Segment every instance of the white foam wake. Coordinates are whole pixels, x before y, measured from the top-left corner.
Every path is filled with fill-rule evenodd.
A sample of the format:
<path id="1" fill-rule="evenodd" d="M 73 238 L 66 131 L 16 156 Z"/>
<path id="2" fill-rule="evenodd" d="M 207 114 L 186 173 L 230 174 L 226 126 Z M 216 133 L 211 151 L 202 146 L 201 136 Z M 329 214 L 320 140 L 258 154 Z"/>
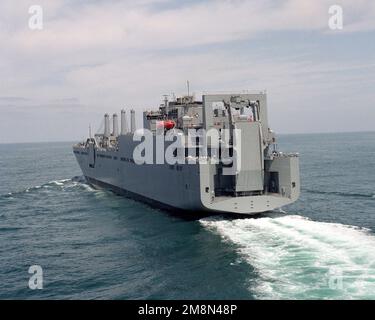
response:
<path id="1" fill-rule="evenodd" d="M 14 199 L 14 196 L 25 194 L 31 194 L 35 192 L 44 192 L 48 193 L 54 190 L 59 190 L 65 191 L 76 188 L 81 188 L 87 191 L 95 193 L 99 193 L 99 191 L 93 188 L 87 184 L 85 178 L 81 177 L 76 177 L 72 179 L 64 179 L 51 181 L 42 185 L 33 186 L 20 191 L 12 192 L 2 195 L 0 195 L 0 198 Z"/>
<path id="2" fill-rule="evenodd" d="M 375 299 L 375 237 L 367 230 L 345 225 L 319 222 L 315 222 L 300 216 L 280 216 L 255 219 L 228 220 L 217 218 L 209 218 L 200 220 L 201 224 L 207 228 L 221 235 L 224 240 L 235 244 L 239 253 L 245 261 L 254 267 L 257 274 L 256 280 L 249 287 L 258 299 Z"/>

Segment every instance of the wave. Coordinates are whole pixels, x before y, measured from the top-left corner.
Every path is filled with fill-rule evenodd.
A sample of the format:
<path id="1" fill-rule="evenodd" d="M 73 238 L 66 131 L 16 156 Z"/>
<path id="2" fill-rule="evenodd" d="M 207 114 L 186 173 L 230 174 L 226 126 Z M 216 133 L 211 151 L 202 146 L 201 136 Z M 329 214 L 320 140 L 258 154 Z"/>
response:
<path id="1" fill-rule="evenodd" d="M 33 186 L 20 191 L 12 192 L 6 194 L 0 195 L 0 199 L 15 199 L 15 197 L 36 192 L 44 191 L 52 189 L 57 189 L 65 191 L 71 188 L 78 187 L 82 188 L 88 191 L 93 191 L 95 190 L 88 185 L 86 180 L 84 176 L 78 176 L 71 179 L 64 179 L 51 181 L 42 185 Z"/>
<path id="2" fill-rule="evenodd" d="M 303 189 L 303 191 L 314 194 L 329 195 L 333 195 L 346 197 L 365 198 L 375 198 L 375 194 L 369 193 L 368 194 L 364 193 L 352 193 L 348 192 L 330 191 L 323 191 L 307 189 Z"/>
<path id="3" fill-rule="evenodd" d="M 18 231 L 24 229 L 23 227 L 15 227 L 1 226 L 0 228 L 0 232 L 11 232 Z"/>
<path id="4" fill-rule="evenodd" d="M 316 222 L 300 216 L 293 215 L 285 216 L 279 215 L 275 217 L 266 217 L 255 219 L 247 219 L 227 220 L 223 218 L 207 218 L 199 221 L 206 228 L 218 234 L 226 241 L 236 246 L 236 249 L 244 261 L 254 267 L 258 276 L 252 283 L 250 289 L 258 299 L 375 299 L 375 238 L 369 230 L 340 224 Z"/>

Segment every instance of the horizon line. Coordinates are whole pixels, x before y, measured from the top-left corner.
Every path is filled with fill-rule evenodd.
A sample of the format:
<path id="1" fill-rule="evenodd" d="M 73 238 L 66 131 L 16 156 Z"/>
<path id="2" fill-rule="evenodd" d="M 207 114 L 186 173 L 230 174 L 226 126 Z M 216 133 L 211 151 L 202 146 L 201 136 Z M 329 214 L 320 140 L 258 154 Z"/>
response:
<path id="1" fill-rule="evenodd" d="M 336 134 L 348 134 L 353 133 L 351 134 L 366 133 L 375 133 L 375 130 L 365 130 L 361 131 L 342 131 L 332 132 L 328 131 L 324 132 L 305 132 L 283 133 L 277 133 L 276 136 L 295 135 L 307 135 Z M 82 141 L 83 140 L 52 140 L 48 141 L 44 140 L 41 140 L 37 141 L 32 141 L 4 142 L 0 142 L 0 145 L 21 144 L 34 144 L 53 143 L 74 143 Z"/>

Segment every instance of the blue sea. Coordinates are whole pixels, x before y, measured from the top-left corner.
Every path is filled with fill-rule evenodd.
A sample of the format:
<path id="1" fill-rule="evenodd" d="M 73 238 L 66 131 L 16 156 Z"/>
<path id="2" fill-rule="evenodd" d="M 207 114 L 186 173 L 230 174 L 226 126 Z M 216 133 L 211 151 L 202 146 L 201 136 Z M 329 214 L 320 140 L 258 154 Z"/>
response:
<path id="1" fill-rule="evenodd" d="M 254 218 L 206 217 L 181 217 L 105 191 L 96 190 L 87 185 L 74 158 L 70 143 L 10 144 L 0 146 L 0 299 L 375 299 L 375 133 L 342 133 L 344 134 L 283 135 L 279 137 L 279 148 L 283 151 L 299 152 L 301 157 L 302 195 L 298 202 L 281 210 Z M 30 290 L 28 284 L 30 276 L 28 270 L 31 265 L 40 265 L 43 271 L 43 290 Z"/>

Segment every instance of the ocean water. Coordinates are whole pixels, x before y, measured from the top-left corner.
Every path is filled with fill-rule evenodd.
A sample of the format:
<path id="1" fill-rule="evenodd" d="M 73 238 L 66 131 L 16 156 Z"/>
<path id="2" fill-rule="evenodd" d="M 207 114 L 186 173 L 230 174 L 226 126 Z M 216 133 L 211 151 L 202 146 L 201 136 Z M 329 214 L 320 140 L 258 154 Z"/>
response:
<path id="1" fill-rule="evenodd" d="M 192 219 L 168 213 L 105 191 L 95 190 L 86 184 L 72 154 L 70 143 L 0 145 L 0 299 L 375 299 L 375 133 L 348 133 L 343 134 L 289 135 L 279 136 L 279 147 L 284 151 L 298 151 L 301 156 L 302 196 L 298 202 L 280 211 L 262 215 L 256 218 L 237 219 L 220 216 Z M 31 265 L 40 265 L 43 269 L 43 290 L 28 289 L 28 270 Z"/>

